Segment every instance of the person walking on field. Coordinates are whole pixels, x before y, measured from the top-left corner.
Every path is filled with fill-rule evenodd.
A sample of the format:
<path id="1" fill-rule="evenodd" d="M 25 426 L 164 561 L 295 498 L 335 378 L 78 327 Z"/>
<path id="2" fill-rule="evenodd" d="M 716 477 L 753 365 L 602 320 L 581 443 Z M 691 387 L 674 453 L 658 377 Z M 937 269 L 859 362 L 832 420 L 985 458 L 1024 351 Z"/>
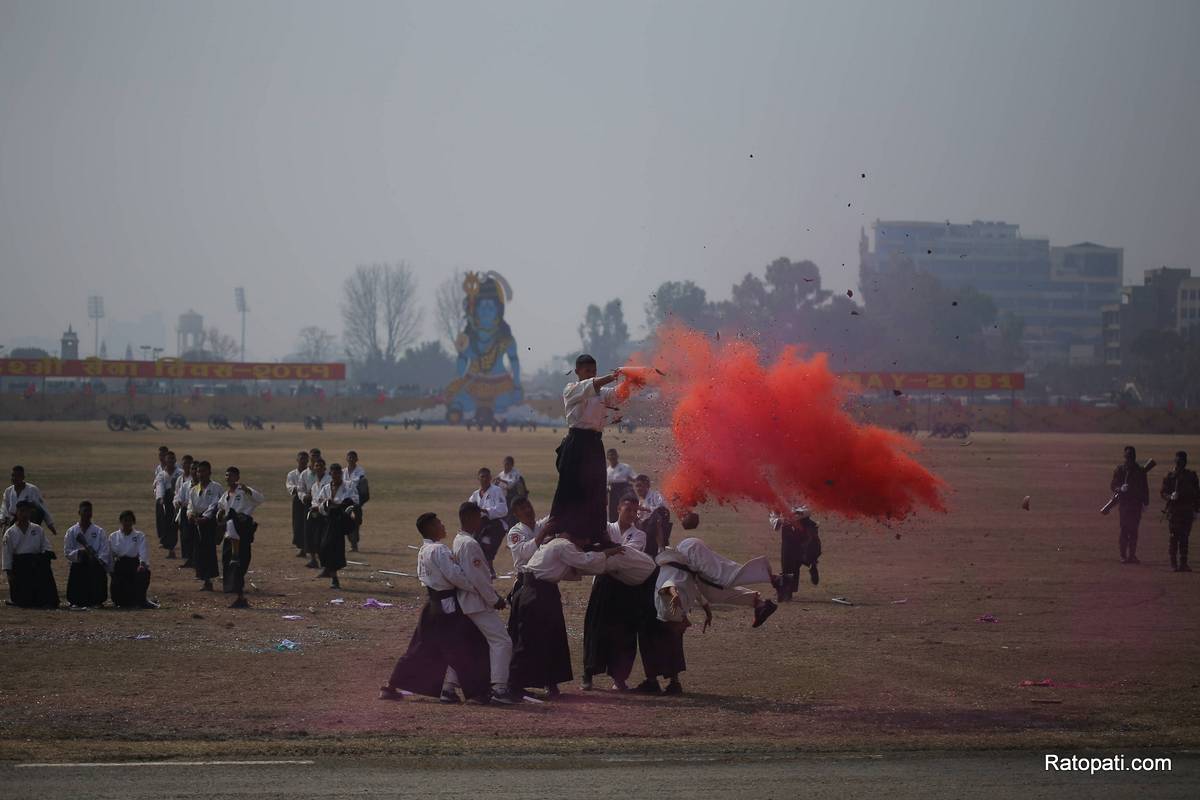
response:
<path id="1" fill-rule="evenodd" d="M 1149 491 L 1146 471 L 1137 461 L 1135 448 L 1127 445 L 1124 449 L 1124 461 L 1114 471 L 1110 484 L 1111 491 L 1119 495 L 1118 507 L 1120 523 L 1119 546 L 1121 562 L 1128 564 L 1140 564 L 1136 554 L 1138 531 L 1143 510 L 1149 503 Z"/>

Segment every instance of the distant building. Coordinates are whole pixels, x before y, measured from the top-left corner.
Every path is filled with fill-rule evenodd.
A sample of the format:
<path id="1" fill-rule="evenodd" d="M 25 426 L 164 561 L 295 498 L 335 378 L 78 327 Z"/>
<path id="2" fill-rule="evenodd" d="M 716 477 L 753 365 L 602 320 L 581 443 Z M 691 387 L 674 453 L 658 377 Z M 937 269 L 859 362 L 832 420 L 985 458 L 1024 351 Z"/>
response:
<path id="1" fill-rule="evenodd" d="M 1122 287 L 1119 302 L 1102 307 L 1101 314 L 1104 341 L 1103 354 L 1105 364 L 1119 365 L 1129 357 L 1131 347 L 1143 333 L 1153 330 L 1182 329 L 1181 323 L 1187 318 L 1181 316 L 1181 297 L 1191 297 L 1186 293 L 1198 287 L 1192 278 L 1190 269 L 1162 267 L 1144 272 L 1143 285 Z"/>
<path id="2" fill-rule="evenodd" d="M 77 360 L 79 357 L 79 338 L 72 328 L 69 324 L 68 331 L 63 333 L 60 342 L 60 358 L 63 360 Z"/>
<path id="3" fill-rule="evenodd" d="M 978 220 L 968 224 L 879 220 L 873 224 L 875 251 L 871 251 L 864 230 L 860 247 L 860 285 L 869 302 L 871 276 L 884 273 L 909 260 L 916 269 L 931 274 L 949 288 L 973 288 L 992 297 L 999 312 L 1011 312 L 1025 321 L 1023 345 L 1032 364 L 1073 361 L 1090 362 L 1099 359 L 1103 340 L 1100 321 L 1100 308 L 1119 302 L 1123 270 L 1123 250 L 1087 242 L 1065 247 L 1051 247 L 1047 237 L 1022 238 L 1018 225 Z"/>
<path id="4" fill-rule="evenodd" d="M 1193 332 L 1193 327 L 1200 331 L 1200 277 L 1189 277 L 1180 281 L 1177 292 L 1176 329 L 1179 333 L 1186 335 Z"/>
<path id="5" fill-rule="evenodd" d="M 177 356 L 181 357 L 186 353 L 200 349 L 204 342 L 204 327 L 203 316 L 190 309 L 179 316 L 177 327 Z"/>

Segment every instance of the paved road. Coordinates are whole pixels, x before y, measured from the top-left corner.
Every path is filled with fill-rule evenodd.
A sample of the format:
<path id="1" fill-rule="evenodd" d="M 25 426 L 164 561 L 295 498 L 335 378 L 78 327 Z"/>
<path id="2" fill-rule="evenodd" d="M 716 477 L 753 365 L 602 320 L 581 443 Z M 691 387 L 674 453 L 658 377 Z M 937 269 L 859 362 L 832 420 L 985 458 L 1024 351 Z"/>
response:
<path id="1" fill-rule="evenodd" d="M 747 763 L 697 758 L 685 761 L 621 760 L 566 767 L 561 759 L 551 759 L 551 766 L 522 768 L 505 765 L 473 769 L 456 760 L 437 766 L 408 761 L 319 760 L 297 764 L 272 763 L 228 765 L 204 763 L 145 766 L 34 766 L 0 765 L 0 794 L 12 800 L 86 797 L 157 800 L 182 797 L 241 798 L 421 797 L 437 799 L 508 800 L 512 798 L 619 798 L 623 800 L 697 798 L 840 800 L 883 795 L 889 800 L 957 798 L 983 799 L 1095 797 L 1192 798 L 1200 796 L 1200 753 L 1152 753 L 1173 758 L 1171 772 L 1069 773 L 1045 772 L 1043 753 L 941 753 L 809 755 Z"/>

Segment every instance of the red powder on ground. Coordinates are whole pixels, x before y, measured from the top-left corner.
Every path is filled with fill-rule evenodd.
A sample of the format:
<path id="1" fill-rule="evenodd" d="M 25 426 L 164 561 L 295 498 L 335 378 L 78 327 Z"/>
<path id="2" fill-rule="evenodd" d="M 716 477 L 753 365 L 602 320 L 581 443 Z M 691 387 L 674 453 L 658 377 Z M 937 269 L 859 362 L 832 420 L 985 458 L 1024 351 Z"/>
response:
<path id="1" fill-rule="evenodd" d="M 634 355 L 629 372 L 618 387 L 617 398 L 626 400 L 633 391 L 652 384 L 671 413 L 675 457 L 661 488 L 678 513 L 711 500 L 722 504 L 751 501 L 779 511 L 800 503 L 853 518 L 904 519 L 921 506 L 944 512 L 940 480 L 912 457 L 917 446 L 897 432 L 855 422 L 844 409 L 852 388 L 836 378 L 822 353 L 806 359 L 795 348 L 786 349 L 773 364 L 763 365 L 756 347 L 747 341 L 713 342 L 704 335 L 679 325 L 659 329 L 657 348 L 652 353 Z"/>

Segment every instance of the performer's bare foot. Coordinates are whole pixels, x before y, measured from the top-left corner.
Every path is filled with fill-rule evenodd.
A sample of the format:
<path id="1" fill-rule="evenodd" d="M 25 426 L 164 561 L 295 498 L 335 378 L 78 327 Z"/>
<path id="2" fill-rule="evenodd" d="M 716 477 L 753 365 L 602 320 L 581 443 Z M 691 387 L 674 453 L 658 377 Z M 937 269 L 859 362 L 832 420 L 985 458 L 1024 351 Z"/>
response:
<path id="1" fill-rule="evenodd" d="M 392 701 L 402 701 L 404 697 L 403 693 L 389 686 L 386 685 L 381 687 L 378 699 Z"/>
<path id="2" fill-rule="evenodd" d="M 663 692 L 664 695 L 677 696 L 683 694 L 682 686 L 677 677 L 671 679 L 671 681 Z"/>
<path id="3" fill-rule="evenodd" d="M 213 591 L 213 586 L 211 580 L 205 580 L 201 586 L 200 591 L 206 591 L 210 592 Z"/>

